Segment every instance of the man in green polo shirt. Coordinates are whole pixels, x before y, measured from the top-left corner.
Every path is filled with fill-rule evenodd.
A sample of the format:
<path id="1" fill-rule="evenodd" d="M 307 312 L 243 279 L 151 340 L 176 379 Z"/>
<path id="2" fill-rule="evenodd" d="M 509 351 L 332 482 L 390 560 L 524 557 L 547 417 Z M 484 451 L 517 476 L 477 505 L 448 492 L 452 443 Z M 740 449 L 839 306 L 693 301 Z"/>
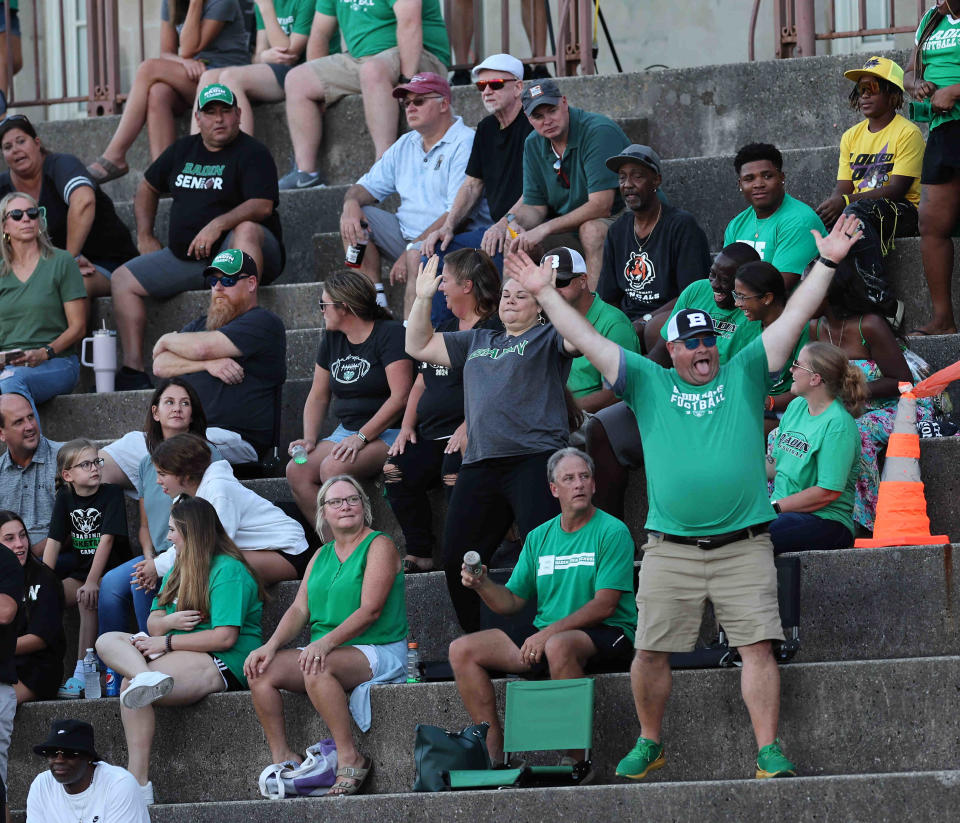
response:
<path id="1" fill-rule="evenodd" d="M 593 463 L 586 454 L 569 446 L 552 454 L 546 467 L 551 491 L 560 503 L 561 513 L 529 533 L 515 568 L 505 586 L 491 581 L 484 565 L 478 573 L 464 565 L 461 572 L 464 587 L 475 590 L 489 608 L 497 614 L 515 614 L 534 598 L 538 607 L 532 623 L 512 630 L 493 629 L 467 634 L 451 643 L 449 657 L 463 703 L 475 723 L 490 723 L 486 741 L 491 760 L 496 764 L 503 754 L 503 736 L 489 671 L 523 674 L 547 673 L 554 679 L 581 678 L 589 665 L 624 670 L 631 656 L 628 648 L 636 628 L 636 611 L 632 603 L 634 544 L 626 524 L 593 506 Z M 575 767 L 576 782 L 586 782 L 590 771 L 588 762 Z"/>
<path id="2" fill-rule="evenodd" d="M 617 175 L 606 166 L 606 158 L 619 154 L 630 142 L 620 127 L 608 117 L 569 106 L 554 79 L 529 81 L 520 100 L 534 130 L 525 140 L 523 156 L 523 194 L 507 215 L 496 225 L 504 232 L 514 231 L 518 235 L 509 242 L 509 252 L 519 249 L 529 252 L 537 246 L 547 248 L 562 245 L 577 248 L 586 260 L 590 290 L 596 290 L 607 231 L 623 207 Z M 517 218 L 508 227 L 507 219 L 511 213 Z"/>
<path id="3" fill-rule="evenodd" d="M 587 269 L 584 259 L 576 250 L 564 247 L 549 250 L 540 263 L 548 262 L 556 273 L 556 287 L 561 296 L 582 315 L 604 337 L 613 341 L 628 351 L 639 352 L 639 340 L 629 319 L 624 312 L 600 299 L 598 295 L 590 290 L 587 281 Z M 616 402 L 616 398 L 611 389 L 604 387 L 599 371 L 583 355 L 573 360 L 567 383 L 567 387 L 583 412 L 594 413 Z"/>
<path id="4" fill-rule="evenodd" d="M 791 354 L 797 338 L 825 296 L 835 268 L 862 235 L 857 218 L 843 214 L 827 237 L 813 231 L 820 256 L 777 320 L 724 365 L 720 364 L 712 318 L 704 309 L 684 310 L 670 318 L 667 339 L 673 368 L 667 369 L 602 337 L 556 291 L 550 269 L 536 266 L 524 253 L 509 256 L 504 275 L 517 281 L 536 299 L 567 343 L 585 355 L 635 413 L 644 443 L 648 499 L 647 540 L 638 588 L 638 625 L 631 679 L 642 735 L 617 768 L 617 775 L 637 780 L 665 764 L 661 728 L 671 687 L 669 653 L 693 650 L 697 638 L 705 599 L 711 599 L 718 619 L 743 660 L 742 691 L 757 741 L 756 778 L 796 775 L 795 767 L 783 754 L 777 734 L 780 696 L 779 675 L 770 642 L 782 638 L 772 544 L 766 527 L 775 516 L 768 499 L 762 454 L 763 400 L 768 391 L 771 372 L 778 372 Z"/>

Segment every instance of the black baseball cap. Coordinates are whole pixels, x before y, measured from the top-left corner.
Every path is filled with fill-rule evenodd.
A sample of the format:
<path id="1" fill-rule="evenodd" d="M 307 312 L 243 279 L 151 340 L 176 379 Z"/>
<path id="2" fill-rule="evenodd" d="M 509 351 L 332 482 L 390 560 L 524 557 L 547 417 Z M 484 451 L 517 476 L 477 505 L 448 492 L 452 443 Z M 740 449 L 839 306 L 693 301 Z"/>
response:
<path id="1" fill-rule="evenodd" d="M 661 160 L 658 154 L 651 147 L 640 144 L 632 144 L 624 148 L 619 154 L 606 159 L 606 165 L 612 172 L 617 172 L 622 165 L 628 162 L 637 163 L 649 168 L 659 175 L 661 174 Z"/>
<path id="2" fill-rule="evenodd" d="M 557 247 L 547 252 L 541 260 L 541 265 L 550 260 L 551 266 L 556 273 L 556 287 L 564 287 L 576 278 L 587 273 L 585 261 L 581 254 L 577 251 L 568 247 Z"/>
<path id="3" fill-rule="evenodd" d="M 711 316 L 708 312 L 698 309 L 684 309 L 679 311 L 670 318 L 667 329 L 667 342 L 679 341 L 702 335 L 715 335 L 715 327 Z"/>
<path id="4" fill-rule="evenodd" d="M 531 81 L 522 92 L 521 101 L 524 112 L 528 117 L 539 105 L 556 105 L 560 103 L 563 97 L 558 85 L 552 78 Z"/>

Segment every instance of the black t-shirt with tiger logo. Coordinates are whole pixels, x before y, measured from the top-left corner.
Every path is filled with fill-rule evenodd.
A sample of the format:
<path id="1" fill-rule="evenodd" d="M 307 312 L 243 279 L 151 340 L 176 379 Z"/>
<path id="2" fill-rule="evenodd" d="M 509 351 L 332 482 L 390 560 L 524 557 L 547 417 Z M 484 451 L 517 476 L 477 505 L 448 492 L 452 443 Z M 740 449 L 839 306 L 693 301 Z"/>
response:
<path id="1" fill-rule="evenodd" d="M 678 296 L 690 283 L 707 276 L 711 263 L 706 235 L 691 213 L 661 202 L 662 213 L 656 225 L 642 243 L 638 242 L 634 229 L 634 213 L 628 210 L 610 227 L 604 246 L 603 262 L 597 292 L 604 301 L 619 308 L 633 320 L 655 311 Z"/>

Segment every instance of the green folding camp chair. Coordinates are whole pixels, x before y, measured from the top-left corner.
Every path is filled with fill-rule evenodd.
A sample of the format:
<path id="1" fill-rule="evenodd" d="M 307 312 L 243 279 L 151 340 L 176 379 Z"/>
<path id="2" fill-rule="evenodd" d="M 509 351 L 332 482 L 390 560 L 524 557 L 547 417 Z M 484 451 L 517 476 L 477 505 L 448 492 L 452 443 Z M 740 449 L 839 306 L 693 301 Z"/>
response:
<path id="1" fill-rule="evenodd" d="M 451 770 L 448 775 L 451 789 L 472 788 L 493 788 L 523 784 L 532 780 L 540 782 L 579 783 L 590 771 L 590 750 L 592 746 L 592 729 L 594 694 L 594 680 L 589 678 L 566 680 L 512 681 L 507 684 L 504 732 L 504 763 L 508 764 L 510 754 L 518 752 L 551 751 L 583 748 L 587 752 L 583 761 L 574 765 L 540 766 L 486 770 Z"/>

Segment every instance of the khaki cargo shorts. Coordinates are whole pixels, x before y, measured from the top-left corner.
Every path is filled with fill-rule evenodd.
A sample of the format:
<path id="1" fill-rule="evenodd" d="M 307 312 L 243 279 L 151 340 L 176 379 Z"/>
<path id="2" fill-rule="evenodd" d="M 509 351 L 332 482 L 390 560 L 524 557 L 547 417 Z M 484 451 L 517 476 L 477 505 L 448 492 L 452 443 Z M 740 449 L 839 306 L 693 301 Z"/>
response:
<path id="1" fill-rule="evenodd" d="M 390 67 L 391 75 L 398 78 L 400 71 L 400 57 L 398 48 L 394 47 L 378 54 L 359 58 L 355 58 L 346 53 L 335 54 L 312 60 L 305 64 L 311 67 L 324 87 L 324 103 L 329 106 L 348 94 L 360 94 L 360 68 L 363 63 L 373 59 L 386 61 Z M 423 49 L 418 70 L 433 72 L 445 78 L 448 71 L 443 62 L 427 51 Z"/>
<path id="2" fill-rule="evenodd" d="M 705 600 L 709 599 L 713 604 L 716 615 L 733 647 L 745 646 L 764 640 L 783 640 L 778 602 L 777 577 L 771 540 L 767 532 L 707 551 L 693 546 L 669 542 L 657 533 L 649 533 L 639 576 L 637 599 L 638 619 L 635 647 L 643 650 L 665 652 L 687 652 L 693 650 L 699 633 Z"/>

